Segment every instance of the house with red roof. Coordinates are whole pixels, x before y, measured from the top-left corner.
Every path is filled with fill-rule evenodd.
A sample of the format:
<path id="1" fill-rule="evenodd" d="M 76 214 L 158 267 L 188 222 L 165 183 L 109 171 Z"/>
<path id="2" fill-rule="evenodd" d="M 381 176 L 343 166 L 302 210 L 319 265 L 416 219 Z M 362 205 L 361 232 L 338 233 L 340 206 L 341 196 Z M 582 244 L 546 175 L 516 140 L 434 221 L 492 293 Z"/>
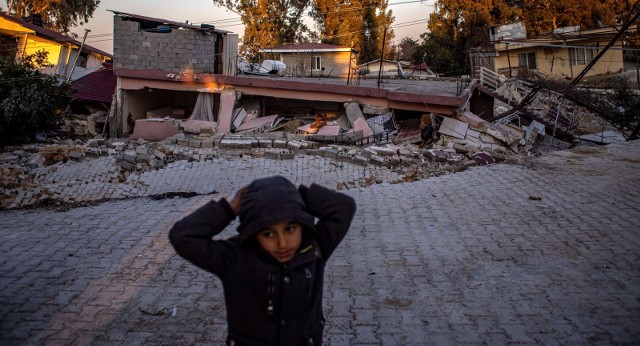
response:
<path id="1" fill-rule="evenodd" d="M 50 65 L 42 68 L 41 72 L 59 77 L 62 80 L 75 80 L 82 77 L 91 72 L 100 69 L 103 63 L 112 60 L 112 55 L 67 36 L 43 27 L 34 19 L 19 19 L 0 12 L 0 55 L 15 54 L 22 57 L 41 51 L 47 52 L 47 58 Z"/>
<path id="2" fill-rule="evenodd" d="M 291 77 L 335 77 L 348 78 L 350 72 L 356 67 L 357 51 L 353 48 L 320 43 L 304 43 L 300 44 L 281 45 L 270 48 L 261 49 L 260 53 L 268 55 L 272 58 L 283 62 L 287 66 L 285 74 Z"/>
<path id="3" fill-rule="evenodd" d="M 107 110 L 111 104 L 113 96 L 115 92 L 117 84 L 117 78 L 114 73 L 112 63 L 104 63 L 101 68 L 86 75 L 72 82 L 71 87 L 72 91 L 71 96 L 71 101 L 77 101 L 102 104 Z"/>

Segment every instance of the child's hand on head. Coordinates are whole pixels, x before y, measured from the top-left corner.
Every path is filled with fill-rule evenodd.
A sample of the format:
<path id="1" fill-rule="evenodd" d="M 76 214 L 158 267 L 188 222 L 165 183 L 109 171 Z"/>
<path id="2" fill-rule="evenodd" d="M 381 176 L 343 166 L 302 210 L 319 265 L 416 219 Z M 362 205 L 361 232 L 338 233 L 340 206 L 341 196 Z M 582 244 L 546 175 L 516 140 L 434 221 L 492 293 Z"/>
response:
<path id="1" fill-rule="evenodd" d="M 242 196 L 246 190 L 247 186 L 241 188 L 237 191 L 232 199 L 229 204 L 235 214 L 238 215 L 238 214 L 240 210 L 240 204 Z"/>

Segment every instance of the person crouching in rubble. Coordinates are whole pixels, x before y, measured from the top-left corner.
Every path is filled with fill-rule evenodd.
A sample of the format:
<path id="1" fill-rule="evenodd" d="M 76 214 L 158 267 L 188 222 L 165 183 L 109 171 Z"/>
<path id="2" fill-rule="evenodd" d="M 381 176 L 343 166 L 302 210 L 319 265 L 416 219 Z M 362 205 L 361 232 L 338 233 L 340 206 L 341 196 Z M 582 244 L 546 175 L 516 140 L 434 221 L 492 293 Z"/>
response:
<path id="1" fill-rule="evenodd" d="M 197 266 L 218 276 L 223 283 L 227 314 L 228 330 L 227 345 L 321 345 L 324 326 L 324 319 L 322 311 L 323 279 L 326 262 L 348 231 L 356 209 L 354 200 L 350 197 L 315 184 L 296 188 L 288 179 L 278 176 L 256 180 L 238 191 L 229 203 L 224 197 L 219 202 L 211 201 L 176 223 L 170 231 L 169 238 L 177 253 Z M 238 234 L 225 240 L 213 240 L 212 237 L 220 233 L 236 218 L 239 214 Z"/>
<path id="2" fill-rule="evenodd" d="M 430 145 L 433 139 L 434 122 L 434 113 L 424 114 L 421 116 L 420 123 L 419 127 L 421 132 L 421 143 L 419 147 L 422 148 L 426 145 Z"/>

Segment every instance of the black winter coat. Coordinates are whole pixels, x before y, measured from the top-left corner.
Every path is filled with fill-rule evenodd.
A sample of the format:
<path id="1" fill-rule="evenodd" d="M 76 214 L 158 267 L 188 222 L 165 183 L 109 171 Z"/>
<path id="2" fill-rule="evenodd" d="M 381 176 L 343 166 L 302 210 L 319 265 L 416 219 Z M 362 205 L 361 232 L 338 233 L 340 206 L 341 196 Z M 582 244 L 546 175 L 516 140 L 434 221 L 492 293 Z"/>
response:
<path id="1" fill-rule="evenodd" d="M 297 254 L 285 265 L 279 263 L 260 248 L 253 237 L 241 243 L 237 235 L 225 240 L 211 240 L 236 217 L 226 200 L 208 203 L 175 224 L 169 233 L 170 240 L 178 254 L 200 267 L 217 275 L 222 280 L 227 311 L 228 331 L 227 344 L 235 345 L 321 345 L 324 323 L 322 308 L 323 280 L 326 261 L 346 234 L 355 212 L 355 201 L 350 197 L 314 184 L 307 188 L 301 185 L 300 190 L 308 212 L 317 218 L 314 232 L 305 232 Z"/>

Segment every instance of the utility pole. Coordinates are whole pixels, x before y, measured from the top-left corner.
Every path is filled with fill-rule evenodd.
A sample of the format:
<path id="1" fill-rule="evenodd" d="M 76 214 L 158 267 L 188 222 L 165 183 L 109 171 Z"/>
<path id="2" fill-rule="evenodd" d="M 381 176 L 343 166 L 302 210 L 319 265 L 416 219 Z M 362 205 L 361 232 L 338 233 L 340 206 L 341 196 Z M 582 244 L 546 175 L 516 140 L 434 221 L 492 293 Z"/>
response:
<path id="1" fill-rule="evenodd" d="M 379 74 L 378 79 L 377 85 L 378 89 L 380 87 L 380 83 L 383 65 L 384 50 L 386 39 L 387 28 L 385 27 L 384 33 L 383 36 L 381 53 L 380 62 Z"/>
<path id="2" fill-rule="evenodd" d="M 68 77 L 66 82 L 69 83 L 71 79 L 76 65 L 79 57 L 81 53 L 86 39 L 88 34 L 90 31 L 89 29 L 85 29 L 85 33 L 79 49 L 74 61 L 71 71 Z"/>

